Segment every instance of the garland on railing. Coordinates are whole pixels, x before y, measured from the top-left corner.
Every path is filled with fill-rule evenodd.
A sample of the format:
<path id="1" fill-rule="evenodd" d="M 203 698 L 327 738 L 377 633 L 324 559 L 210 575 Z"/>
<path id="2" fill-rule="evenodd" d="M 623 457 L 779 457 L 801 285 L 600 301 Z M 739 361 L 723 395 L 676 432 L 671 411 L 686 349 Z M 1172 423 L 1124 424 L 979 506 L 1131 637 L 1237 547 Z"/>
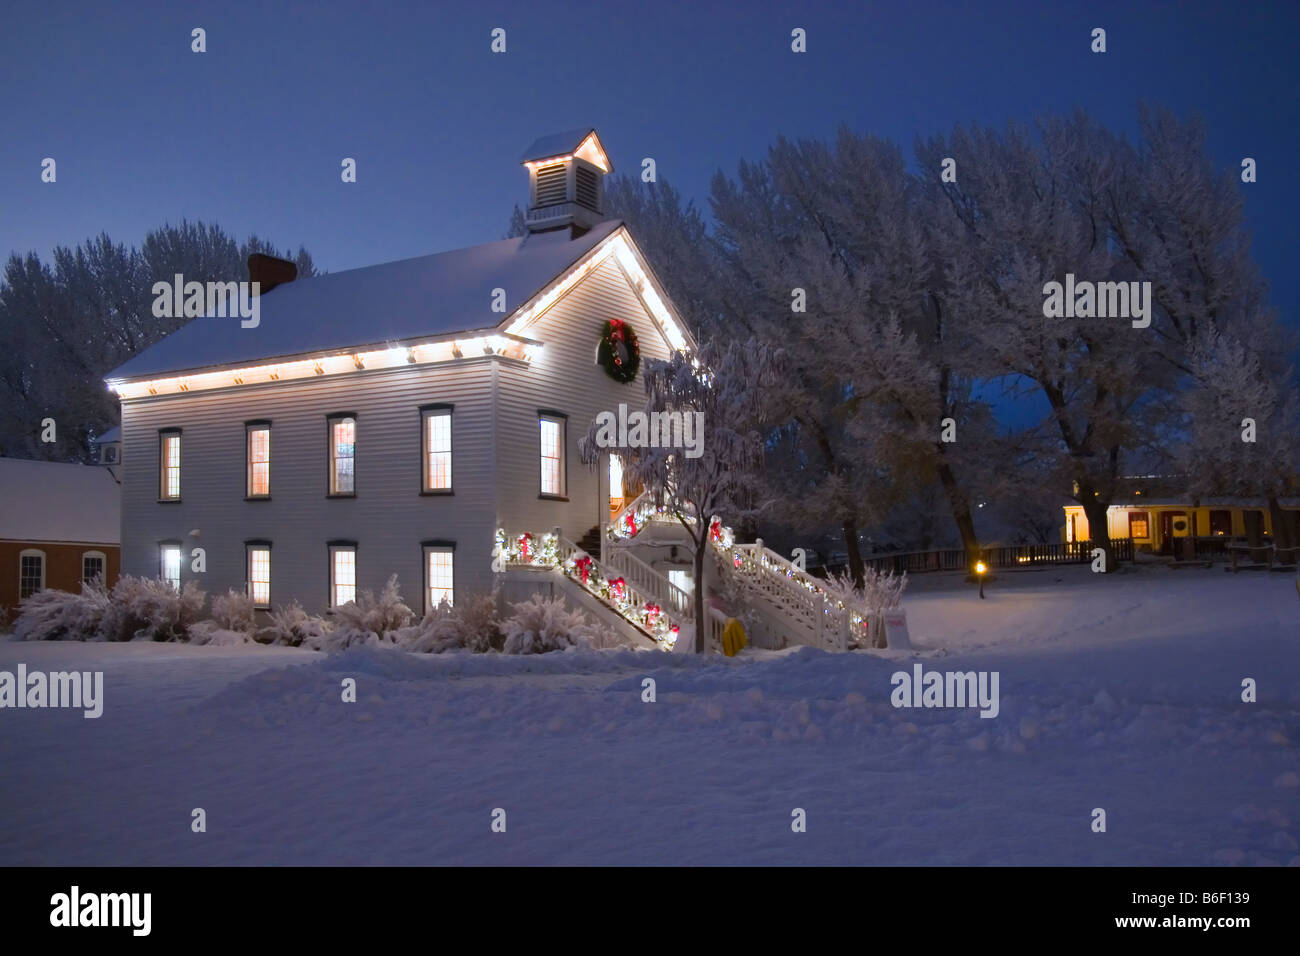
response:
<path id="1" fill-rule="evenodd" d="M 667 513 L 667 508 L 657 506 L 650 496 L 641 496 L 638 500 L 607 526 L 607 537 L 613 540 L 624 540 L 636 536 L 654 516 Z"/>
<path id="2" fill-rule="evenodd" d="M 559 560 L 559 537 L 553 532 L 539 535 L 529 532 L 510 536 L 500 527 L 496 533 L 496 546 L 494 553 L 502 558 L 505 565 L 558 569 L 614 609 L 629 622 L 647 631 L 664 650 L 673 650 L 679 635 L 679 627 L 664 613 L 659 605 L 635 599 L 623 576 L 608 577 L 597 562 L 584 552 L 576 551 L 564 561 Z"/>
<path id="3" fill-rule="evenodd" d="M 504 559 L 504 563 L 514 565 L 524 565 L 548 568 L 556 565 L 558 561 L 558 539 L 553 531 L 539 535 L 528 531 L 516 536 L 508 536 L 503 528 L 496 531 L 496 547 L 493 554 Z"/>

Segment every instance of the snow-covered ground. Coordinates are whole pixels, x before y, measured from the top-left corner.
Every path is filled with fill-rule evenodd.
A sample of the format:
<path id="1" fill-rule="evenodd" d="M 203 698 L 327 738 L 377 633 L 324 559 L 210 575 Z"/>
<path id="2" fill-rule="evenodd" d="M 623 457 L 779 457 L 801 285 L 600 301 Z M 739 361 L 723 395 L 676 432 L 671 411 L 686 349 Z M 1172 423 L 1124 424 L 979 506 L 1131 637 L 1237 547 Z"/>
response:
<path id="1" fill-rule="evenodd" d="M 88 721 L 78 711 L 0 710 L 0 864 L 871 864 L 1300 864 L 1300 600 L 1288 575 L 1146 568 L 1104 578 L 1070 568 L 1001 576 L 983 601 L 952 576 L 917 576 L 905 602 L 916 653 L 747 653 L 734 660 L 628 652 L 582 652 L 523 658 L 355 650 L 332 657 L 288 649 L 0 642 L 0 669 L 103 670 L 104 716 Z M 928 669 L 999 671 L 1000 714 L 984 720 L 973 710 L 892 708 L 890 675 L 916 659 Z M 359 701 L 341 703 L 340 681 L 356 678 Z M 1241 702 L 1241 681 L 1258 681 L 1258 703 Z M 191 833 L 191 810 L 206 810 L 207 833 Z M 807 833 L 791 832 L 792 809 L 807 811 Z M 657 702 L 641 702 L 642 678 L 656 680 Z M 1107 833 L 1091 832 L 1092 810 L 1106 809 Z M 493 808 L 506 810 L 506 833 L 491 832 Z"/>

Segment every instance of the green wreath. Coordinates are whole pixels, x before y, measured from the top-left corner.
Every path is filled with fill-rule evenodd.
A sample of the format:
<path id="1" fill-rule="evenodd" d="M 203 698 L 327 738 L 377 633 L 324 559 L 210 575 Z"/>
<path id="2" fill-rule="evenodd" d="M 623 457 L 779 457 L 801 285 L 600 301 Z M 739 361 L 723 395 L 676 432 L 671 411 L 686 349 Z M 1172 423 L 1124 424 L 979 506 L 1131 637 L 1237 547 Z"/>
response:
<path id="1" fill-rule="evenodd" d="M 639 369 L 640 355 L 638 339 L 629 322 L 617 319 L 612 319 L 605 322 L 600 341 L 598 352 L 598 362 L 612 378 L 621 383 L 628 383 L 634 380 Z"/>

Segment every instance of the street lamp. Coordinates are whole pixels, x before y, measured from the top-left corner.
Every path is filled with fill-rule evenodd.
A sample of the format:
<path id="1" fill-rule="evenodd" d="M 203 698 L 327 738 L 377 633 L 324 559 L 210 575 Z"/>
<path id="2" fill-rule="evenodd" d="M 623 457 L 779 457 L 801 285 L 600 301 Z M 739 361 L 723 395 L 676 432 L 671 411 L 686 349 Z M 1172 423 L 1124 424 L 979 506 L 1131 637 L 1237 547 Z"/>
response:
<path id="1" fill-rule="evenodd" d="M 982 561 L 976 561 L 975 569 L 979 582 L 979 598 L 984 600 L 984 576 L 987 570 L 986 564 Z"/>

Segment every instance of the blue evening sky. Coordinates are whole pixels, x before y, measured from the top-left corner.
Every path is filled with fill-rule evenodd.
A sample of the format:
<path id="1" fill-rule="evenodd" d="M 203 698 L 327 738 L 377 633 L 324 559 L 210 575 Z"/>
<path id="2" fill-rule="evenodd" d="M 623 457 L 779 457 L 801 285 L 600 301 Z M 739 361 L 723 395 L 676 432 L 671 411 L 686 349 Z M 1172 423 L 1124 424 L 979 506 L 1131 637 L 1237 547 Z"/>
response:
<path id="1" fill-rule="evenodd" d="M 659 172 L 706 208 L 709 177 L 745 157 L 759 157 L 775 136 L 828 137 L 840 123 L 902 141 L 969 122 L 1000 124 L 1082 106 L 1113 128 L 1133 130 L 1139 98 L 1205 117 L 1214 157 L 1234 169 L 1245 155 L 1258 159 L 1259 183 L 1243 187 L 1255 248 L 1284 316 L 1296 324 L 1300 280 L 1291 264 L 1297 229 L 1300 110 L 1295 83 L 1300 6 L 1295 3 L 866 3 L 677 2 L 365 3 L 317 0 L 303 3 L 67 3 L 10 5 L 0 35 L 0 82 L 5 136 L 0 137 L 0 253 L 50 250 L 106 230 L 117 242 L 138 243 L 149 228 L 185 217 L 215 221 L 241 239 L 253 231 L 281 246 L 306 244 L 320 267 L 336 271 L 500 238 L 513 204 L 527 197 L 518 155 L 537 135 L 591 123 L 599 130 L 618 169 L 635 172 L 643 155 L 656 158 Z M 1107 28 L 1109 52 L 1092 55 L 1088 35 L 1095 25 Z M 341 158 L 357 159 L 359 183 L 340 183 Z M 807 29 L 809 53 L 790 53 L 790 30 Z M 493 27 L 507 29 L 507 54 L 488 51 Z M 40 183 L 40 161 L 57 159 L 58 183 Z M 206 28 L 208 53 L 190 52 L 190 30 Z"/>

